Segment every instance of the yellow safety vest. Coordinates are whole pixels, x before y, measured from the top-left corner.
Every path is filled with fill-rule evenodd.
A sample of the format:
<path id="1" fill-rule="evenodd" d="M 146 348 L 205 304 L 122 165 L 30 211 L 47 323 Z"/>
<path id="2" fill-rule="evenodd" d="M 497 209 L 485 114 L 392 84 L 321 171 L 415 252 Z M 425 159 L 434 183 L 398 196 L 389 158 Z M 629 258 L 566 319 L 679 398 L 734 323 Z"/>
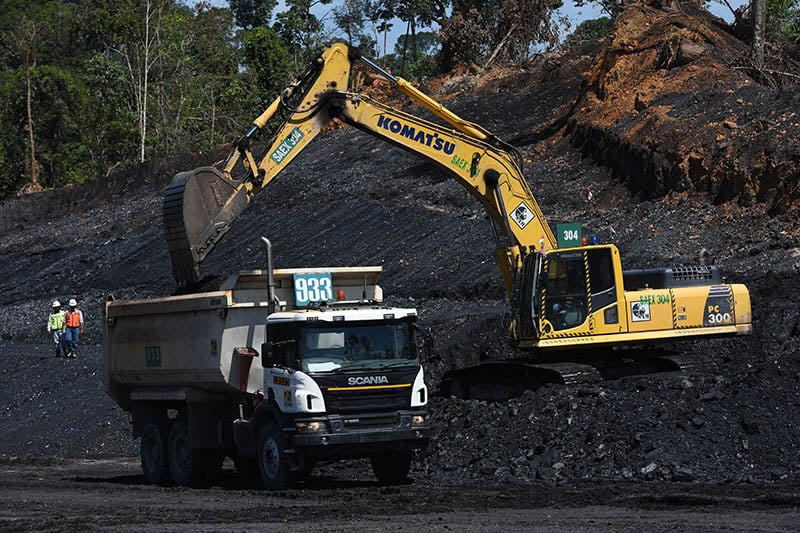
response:
<path id="1" fill-rule="evenodd" d="M 51 313 L 49 317 L 49 324 L 50 330 L 58 330 L 63 329 L 65 320 L 65 311 L 60 311 L 56 313 Z"/>

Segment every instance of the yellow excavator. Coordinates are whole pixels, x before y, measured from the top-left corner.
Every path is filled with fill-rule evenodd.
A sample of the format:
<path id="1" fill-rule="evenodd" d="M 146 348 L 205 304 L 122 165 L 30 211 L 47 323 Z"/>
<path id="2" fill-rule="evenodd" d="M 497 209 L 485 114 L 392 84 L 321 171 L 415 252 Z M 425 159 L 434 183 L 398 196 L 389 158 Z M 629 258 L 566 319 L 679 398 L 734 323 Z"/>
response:
<path id="1" fill-rule="evenodd" d="M 338 43 L 327 48 L 261 114 L 219 167 L 203 167 L 176 175 L 166 188 L 164 204 L 165 228 L 173 270 L 179 290 L 188 291 L 199 281 L 199 265 L 259 191 L 269 184 L 334 118 L 418 155 L 461 183 L 489 212 L 497 246 L 495 257 L 502 273 L 514 314 L 509 334 L 515 347 L 540 351 L 564 350 L 551 359 L 573 361 L 572 352 L 598 347 L 609 347 L 702 337 L 750 334 L 752 323 L 749 292 L 744 285 L 723 283 L 716 268 L 707 266 L 623 270 L 618 248 L 612 244 L 560 248 L 524 177 L 519 151 L 477 124 L 463 119 L 404 80 L 391 74 L 346 45 Z M 440 118 L 446 125 L 432 122 L 379 102 L 355 88 L 353 66 L 359 62 L 378 74 L 421 107 Z M 263 157 L 254 156 L 250 143 L 257 133 L 268 128 L 272 134 Z"/>

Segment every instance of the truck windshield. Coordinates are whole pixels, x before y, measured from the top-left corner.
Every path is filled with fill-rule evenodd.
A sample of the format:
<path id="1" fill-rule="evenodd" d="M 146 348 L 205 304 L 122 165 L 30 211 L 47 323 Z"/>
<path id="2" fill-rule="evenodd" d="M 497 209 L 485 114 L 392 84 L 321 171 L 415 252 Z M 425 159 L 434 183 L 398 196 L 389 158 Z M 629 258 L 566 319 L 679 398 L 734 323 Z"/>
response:
<path id="1" fill-rule="evenodd" d="M 418 366 L 411 323 L 379 324 L 351 324 L 300 327 L 299 350 L 302 363 L 302 370 L 308 372 L 331 372 L 343 369 L 379 369 L 391 366 Z"/>

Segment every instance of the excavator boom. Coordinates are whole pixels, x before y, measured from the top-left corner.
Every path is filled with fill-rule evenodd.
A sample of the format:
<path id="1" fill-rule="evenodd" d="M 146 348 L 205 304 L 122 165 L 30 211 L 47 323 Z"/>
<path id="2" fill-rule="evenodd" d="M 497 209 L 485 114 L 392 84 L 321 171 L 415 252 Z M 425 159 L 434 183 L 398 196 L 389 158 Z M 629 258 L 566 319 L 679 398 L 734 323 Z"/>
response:
<path id="1" fill-rule="evenodd" d="M 432 161 L 458 181 L 485 206 L 506 242 L 498 235 L 497 257 L 509 291 L 513 291 L 513 271 L 517 269 L 522 243 L 536 243 L 537 249 L 555 249 L 555 239 L 523 176 L 518 151 L 478 125 L 463 119 L 414 87 L 408 81 L 392 75 L 344 44 L 335 44 L 328 48 L 254 120 L 253 126 L 235 145 L 227 160 L 218 167 L 203 167 L 176 175 L 167 186 L 164 203 L 164 224 L 173 270 L 179 292 L 191 291 L 200 279 L 199 266 L 258 192 L 269 184 L 322 130 L 335 117 Z M 377 72 L 404 94 L 446 122 L 449 128 L 400 111 L 350 89 L 352 66 L 358 60 Z M 264 155 L 257 161 L 250 148 L 251 139 L 280 114 L 283 120 L 275 129 Z"/>

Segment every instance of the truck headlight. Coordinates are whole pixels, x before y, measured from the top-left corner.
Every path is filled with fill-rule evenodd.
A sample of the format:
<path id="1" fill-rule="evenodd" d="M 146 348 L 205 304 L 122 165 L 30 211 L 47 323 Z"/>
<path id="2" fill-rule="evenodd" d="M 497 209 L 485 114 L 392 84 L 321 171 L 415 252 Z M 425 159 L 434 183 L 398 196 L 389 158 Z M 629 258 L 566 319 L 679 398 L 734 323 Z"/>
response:
<path id="1" fill-rule="evenodd" d="M 425 417 L 422 415 L 414 415 L 412 418 L 412 426 L 423 426 L 425 423 Z"/>
<path id="2" fill-rule="evenodd" d="M 296 422 L 296 430 L 301 433 L 310 433 L 326 431 L 326 423 L 319 421 L 312 421 L 308 422 Z"/>

